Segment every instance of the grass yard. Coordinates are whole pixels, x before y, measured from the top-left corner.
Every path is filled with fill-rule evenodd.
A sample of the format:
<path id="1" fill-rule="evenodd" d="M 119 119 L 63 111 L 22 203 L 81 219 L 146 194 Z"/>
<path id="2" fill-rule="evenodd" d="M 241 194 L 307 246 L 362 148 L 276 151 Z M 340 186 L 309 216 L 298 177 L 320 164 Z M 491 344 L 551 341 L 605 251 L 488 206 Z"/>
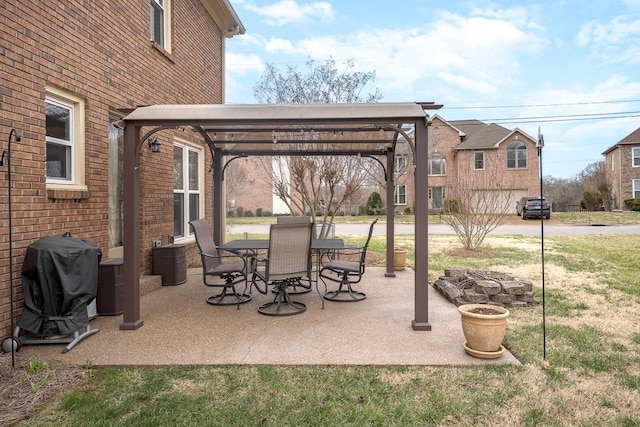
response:
<path id="1" fill-rule="evenodd" d="M 240 366 L 133 368 L 85 368 L 83 382 L 57 397 L 21 425 L 30 426 L 157 426 L 162 425 L 263 426 L 429 426 L 436 425 L 459 426 L 640 426 L 640 268 L 637 252 L 640 242 L 639 235 L 591 236 L 545 238 L 545 297 L 547 370 L 543 354 L 542 305 L 532 309 L 512 309 L 504 345 L 522 362 L 523 366 L 442 367 Z M 464 252 L 455 236 L 433 235 L 429 238 L 430 280 L 434 280 L 446 267 L 469 267 L 513 272 L 534 281 L 537 301 L 542 302 L 540 239 L 526 236 L 488 236 L 479 253 Z M 384 238 L 375 235 L 370 250 L 384 252 Z M 396 236 L 409 246 L 414 236 Z M 50 375 L 57 375 L 53 366 Z"/>

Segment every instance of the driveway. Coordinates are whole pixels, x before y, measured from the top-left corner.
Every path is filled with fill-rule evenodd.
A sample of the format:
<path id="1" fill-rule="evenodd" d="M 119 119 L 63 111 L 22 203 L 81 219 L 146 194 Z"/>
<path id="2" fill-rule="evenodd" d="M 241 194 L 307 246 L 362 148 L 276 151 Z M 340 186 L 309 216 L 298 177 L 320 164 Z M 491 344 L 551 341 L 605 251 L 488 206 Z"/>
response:
<path id="1" fill-rule="evenodd" d="M 539 236 L 543 230 L 545 236 L 574 235 L 640 234 L 640 225 L 604 225 L 600 224 L 588 225 L 567 225 L 553 219 L 549 220 L 528 220 L 524 221 L 514 215 L 515 219 L 510 221 L 494 230 L 489 234 L 511 235 L 515 234 Z M 242 225 L 228 225 L 228 233 L 269 234 L 269 224 L 252 224 Z M 369 224 L 336 224 L 336 235 L 366 235 L 369 230 Z M 432 234 L 454 234 L 453 229 L 447 224 L 430 224 L 427 231 Z M 414 224 L 395 224 L 395 234 L 414 234 Z M 374 227 L 374 235 L 386 235 L 386 224 L 379 224 Z"/>

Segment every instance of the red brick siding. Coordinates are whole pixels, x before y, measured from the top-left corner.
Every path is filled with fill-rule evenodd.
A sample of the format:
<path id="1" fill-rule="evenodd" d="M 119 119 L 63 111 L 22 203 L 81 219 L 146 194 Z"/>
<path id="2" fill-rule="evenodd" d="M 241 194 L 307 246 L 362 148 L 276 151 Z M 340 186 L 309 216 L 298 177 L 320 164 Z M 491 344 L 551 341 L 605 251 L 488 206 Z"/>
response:
<path id="1" fill-rule="evenodd" d="M 9 130 L 16 127 L 23 140 L 11 146 L 14 274 L 14 288 L 18 301 L 14 315 L 21 313 L 21 290 L 19 275 L 25 248 L 35 240 L 48 235 L 59 235 L 67 231 L 78 237 L 88 239 L 100 245 L 106 258 L 108 249 L 108 179 L 107 126 L 109 113 L 118 109 L 130 109 L 139 105 L 169 103 L 222 103 L 223 85 L 222 57 L 224 46 L 222 34 L 199 0 L 173 0 L 172 5 L 172 45 L 170 54 L 159 49 L 149 41 L 149 2 L 140 0 L 133 1 L 117 0 L 96 4 L 74 0 L 39 2 L 13 0 L 4 2 L 0 12 L 2 31 L 0 46 L 0 141 L 7 141 Z M 59 88 L 85 100 L 85 181 L 89 192 L 85 195 L 61 191 L 47 191 L 45 180 L 45 93 L 48 86 Z M 152 153 L 143 145 L 140 162 L 141 174 L 141 273 L 151 273 L 151 241 L 160 239 L 166 244 L 173 231 L 172 130 L 158 134 L 162 145 L 160 153 Z M 0 237 L 0 333 L 9 333 L 9 281 L 7 188 L 0 188 Z M 207 217 L 211 218 L 211 175 L 207 174 L 203 193 Z M 198 258 L 192 243 L 188 259 Z M 189 132 L 179 132 L 180 136 L 189 137 Z"/>

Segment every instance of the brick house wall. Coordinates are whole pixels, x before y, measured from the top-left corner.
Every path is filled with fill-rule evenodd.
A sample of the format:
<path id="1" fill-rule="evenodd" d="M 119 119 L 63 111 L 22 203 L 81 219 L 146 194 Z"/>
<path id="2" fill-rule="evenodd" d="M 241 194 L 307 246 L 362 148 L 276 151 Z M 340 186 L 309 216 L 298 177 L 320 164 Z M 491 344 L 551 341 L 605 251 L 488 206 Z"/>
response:
<path id="1" fill-rule="evenodd" d="M 609 181 L 612 189 L 612 209 L 627 209 L 624 201 L 633 197 L 633 180 L 640 180 L 640 167 L 633 167 L 632 148 L 636 148 L 640 147 L 640 143 L 636 144 L 620 145 L 605 154 L 605 164 Z"/>
<path id="2" fill-rule="evenodd" d="M 624 200 L 633 198 L 633 180 L 640 180 L 640 167 L 633 167 L 633 148 L 640 148 L 640 127 L 614 145 L 603 152 L 606 172 L 608 181 L 611 186 L 611 205 L 612 209 L 627 209 Z"/>
<path id="3" fill-rule="evenodd" d="M 0 141 L 4 144 L 12 127 L 22 136 L 22 141 L 11 146 L 12 191 L 13 281 L 15 299 L 14 316 L 19 316 L 22 308 L 22 290 L 19 276 L 25 250 L 28 245 L 45 236 L 60 235 L 68 231 L 74 236 L 92 241 L 102 248 L 103 258 L 108 257 L 108 121 L 114 113 L 147 104 L 223 103 L 223 76 L 224 34 L 199 0 L 174 0 L 166 3 L 171 5 L 171 49 L 167 51 L 150 41 L 150 22 L 149 1 L 112 0 L 94 7 L 83 1 L 55 0 L 44 2 L 4 0 L 0 15 L 2 36 L 0 40 Z M 54 188 L 46 183 L 45 146 L 45 97 L 51 88 L 73 95 L 84 102 L 85 190 L 66 190 L 61 185 Z M 173 233 L 173 137 L 197 141 L 188 131 L 161 131 L 157 135 L 162 145 L 160 153 L 153 153 L 143 144 L 140 161 L 141 220 L 141 274 L 151 273 L 151 244 L 154 239 L 166 244 Z M 0 297 L 0 332 L 8 335 L 10 322 L 8 238 L 8 186 L 0 188 Z M 210 190 L 213 179 L 205 167 L 205 188 L 202 193 L 206 218 L 212 218 Z M 198 258 L 192 241 L 186 241 L 189 246 L 189 261 Z M 204 149 L 205 165 L 211 162 L 210 154 Z M 6 178 L 7 169 L 1 171 Z"/>

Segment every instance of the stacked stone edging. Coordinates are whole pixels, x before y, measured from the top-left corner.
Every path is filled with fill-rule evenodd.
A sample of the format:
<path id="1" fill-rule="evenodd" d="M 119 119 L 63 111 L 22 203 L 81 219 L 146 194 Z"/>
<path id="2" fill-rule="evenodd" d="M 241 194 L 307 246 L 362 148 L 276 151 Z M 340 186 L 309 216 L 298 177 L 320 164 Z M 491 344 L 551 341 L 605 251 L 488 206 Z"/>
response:
<path id="1" fill-rule="evenodd" d="M 536 304 L 533 292 L 533 283 L 508 273 L 492 271 L 457 268 L 444 269 L 444 276 L 442 276 L 433 283 L 433 287 L 448 300 L 458 306 L 471 303 L 480 304 L 490 304 L 508 308 L 513 307 L 530 307 Z"/>

